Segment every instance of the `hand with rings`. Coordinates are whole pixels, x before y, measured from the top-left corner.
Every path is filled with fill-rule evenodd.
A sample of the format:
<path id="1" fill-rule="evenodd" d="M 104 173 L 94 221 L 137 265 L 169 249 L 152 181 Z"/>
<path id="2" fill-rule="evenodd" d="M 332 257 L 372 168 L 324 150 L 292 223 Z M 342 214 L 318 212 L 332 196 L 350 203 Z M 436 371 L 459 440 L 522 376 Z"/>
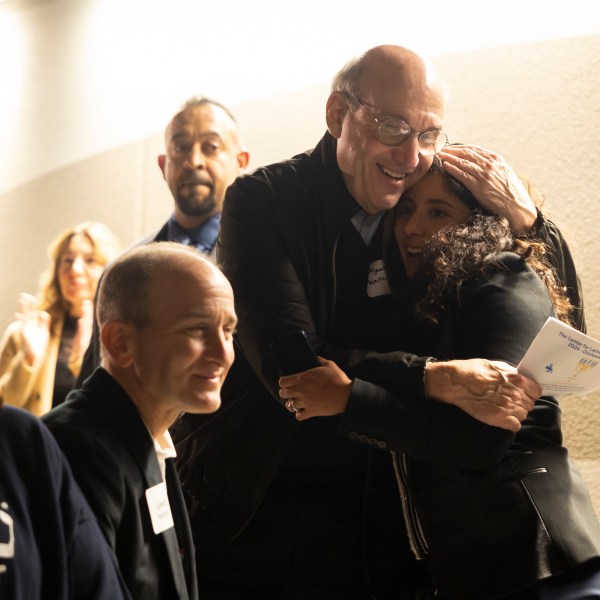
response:
<path id="1" fill-rule="evenodd" d="M 299 409 L 295 407 L 293 399 L 288 399 L 285 405 L 285 406 L 288 411 L 295 414 L 295 413 L 299 413 L 303 411 L 305 409 Z"/>
<path id="2" fill-rule="evenodd" d="M 485 208 L 508 219 L 512 229 L 518 233 L 528 233 L 535 224 L 537 217 L 537 209 L 528 187 L 501 155 L 481 147 L 472 145 L 457 144 L 446 146 L 438 155 L 446 171 L 465 185 Z"/>
<path id="3" fill-rule="evenodd" d="M 299 422 L 315 417 L 333 416 L 343 413 L 349 398 L 352 386 L 352 382 L 343 371 L 332 361 L 319 357 L 320 366 L 306 371 L 280 377 L 279 382 L 280 386 L 279 395 L 284 402 L 284 406 Z"/>

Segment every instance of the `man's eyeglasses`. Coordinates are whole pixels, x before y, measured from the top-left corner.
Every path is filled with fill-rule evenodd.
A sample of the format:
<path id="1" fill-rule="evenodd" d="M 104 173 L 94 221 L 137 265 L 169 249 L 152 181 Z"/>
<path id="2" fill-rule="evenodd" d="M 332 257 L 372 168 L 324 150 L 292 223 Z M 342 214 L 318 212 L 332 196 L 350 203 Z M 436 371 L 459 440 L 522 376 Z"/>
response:
<path id="1" fill-rule="evenodd" d="M 365 110 L 378 125 L 378 139 L 384 144 L 390 146 L 395 146 L 404 142 L 414 133 L 417 137 L 419 149 L 419 153 L 424 156 L 432 156 L 438 153 L 447 143 L 448 139 L 446 134 L 439 130 L 435 129 L 429 130 L 422 132 L 413 132 L 410 126 L 404 120 L 397 118 L 378 119 L 358 96 L 347 94 L 365 109 Z"/>

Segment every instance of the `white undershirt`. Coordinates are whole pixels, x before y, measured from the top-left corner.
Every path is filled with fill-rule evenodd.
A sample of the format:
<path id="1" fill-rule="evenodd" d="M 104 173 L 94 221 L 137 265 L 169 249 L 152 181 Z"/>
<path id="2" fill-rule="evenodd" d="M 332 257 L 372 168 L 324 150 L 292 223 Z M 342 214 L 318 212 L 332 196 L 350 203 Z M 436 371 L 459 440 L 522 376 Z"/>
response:
<path id="1" fill-rule="evenodd" d="M 162 476 L 163 481 L 165 481 L 166 464 L 165 463 L 166 459 L 171 458 L 175 458 L 177 455 L 172 439 L 168 430 L 161 436 L 160 442 L 158 438 L 152 438 Z"/>

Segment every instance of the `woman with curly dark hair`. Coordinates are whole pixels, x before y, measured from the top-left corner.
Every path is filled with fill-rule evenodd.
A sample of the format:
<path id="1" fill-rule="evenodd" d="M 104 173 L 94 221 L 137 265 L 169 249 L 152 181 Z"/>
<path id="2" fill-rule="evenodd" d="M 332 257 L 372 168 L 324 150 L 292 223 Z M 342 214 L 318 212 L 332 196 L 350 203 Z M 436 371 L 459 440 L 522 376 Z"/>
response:
<path id="1" fill-rule="evenodd" d="M 564 289 L 559 285 L 555 272 L 545 258 L 545 248 L 543 243 L 531 237 L 515 237 L 506 219 L 486 211 L 480 206 L 468 189 L 455 179 L 446 175 L 437 157 L 431 166 L 426 185 L 416 186 L 402 198 L 389 218 L 393 223 L 394 235 L 402 255 L 402 260 L 407 276 L 412 279 L 418 272 L 419 279 L 427 281 L 426 292 L 417 302 L 415 314 L 420 319 L 437 324 L 447 298 L 459 292 L 462 284 L 478 276 L 504 252 L 511 252 L 523 258 L 545 284 L 558 318 L 568 324 L 572 324 L 572 307 Z M 414 210 L 414 196 L 419 194 L 430 197 L 424 201 L 424 210 L 432 212 L 428 221 L 429 229 L 421 234 L 406 223 Z M 418 248 L 409 250 L 411 240 L 417 240 Z M 462 204 L 452 203 L 446 198 L 457 198 Z M 458 222 L 448 227 L 454 218 Z"/>
<path id="2" fill-rule="evenodd" d="M 461 402 L 446 405 L 398 383 L 398 354 L 370 352 L 347 376 L 335 363 L 322 359 L 318 368 L 281 378 L 281 397 L 293 400 L 297 420 L 341 414 L 339 435 L 391 452 L 403 503 L 404 519 L 412 550 L 432 571 L 433 589 L 418 598 L 445 600 L 580 600 L 600 597 L 600 526 L 584 483 L 563 445 L 557 398 L 543 396 L 516 427 L 495 428 L 478 420 L 476 413 L 461 410 Z M 405 192 L 393 212 L 388 214 L 387 281 L 397 304 L 396 348 L 442 361 L 481 357 L 516 365 L 547 318 L 553 315 L 569 323 L 571 305 L 544 258 L 544 245 L 534 239 L 516 238 L 503 218 L 484 212 L 468 191 L 437 164 L 415 186 Z M 345 417 L 363 424 L 359 432 L 345 427 Z"/>

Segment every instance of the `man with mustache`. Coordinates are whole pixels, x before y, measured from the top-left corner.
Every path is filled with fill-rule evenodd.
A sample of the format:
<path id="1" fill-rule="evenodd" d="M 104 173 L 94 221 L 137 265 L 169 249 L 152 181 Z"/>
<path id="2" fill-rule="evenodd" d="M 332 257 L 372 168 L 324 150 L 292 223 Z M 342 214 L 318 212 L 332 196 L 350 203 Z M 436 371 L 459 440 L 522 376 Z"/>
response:
<path id="1" fill-rule="evenodd" d="M 240 146 L 239 132 L 234 117 L 223 105 L 204 97 L 194 97 L 186 102 L 181 111 L 174 116 L 166 129 L 165 136 L 166 153 L 158 156 L 158 163 L 175 202 L 173 215 L 160 231 L 147 241 L 175 241 L 198 247 L 203 253 L 212 254 L 216 243 L 221 209 L 226 190 L 249 160 L 249 153 Z"/>
<path id="2" fill-rule="evenodd" d="M 140 241 L 139 245 L 158 241 L 172 241 L 195 247 L 205 254 L 214 257 L 221 210 L 226 190 L 249 161 L 249 153 L 241 144 L 239 129 L 232 113 L 223 104 L 204 96 L 195 96 L 185 102 L 178 113 L 173 116 L 165 131 L 165 154 L 158 155 L 158 164 L 174 200 L 174 212 L 169 220 L 159 230 Z M 100 346 L 97 326 L 94 322 L 94 331 L 75 387 L 81 387 L 83 382 L 100 362 Z"/>

